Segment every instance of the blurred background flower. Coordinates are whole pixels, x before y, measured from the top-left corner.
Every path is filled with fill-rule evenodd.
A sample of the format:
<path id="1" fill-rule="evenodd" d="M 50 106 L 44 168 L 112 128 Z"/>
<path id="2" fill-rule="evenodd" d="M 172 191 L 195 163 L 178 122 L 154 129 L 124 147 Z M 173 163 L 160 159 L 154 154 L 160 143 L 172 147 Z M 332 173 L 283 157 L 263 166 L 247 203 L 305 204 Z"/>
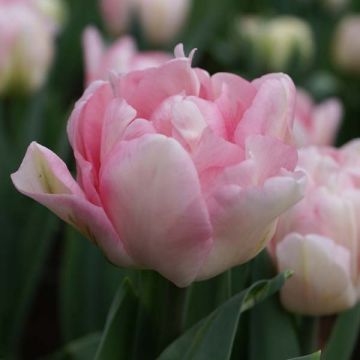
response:
<path id="1" fill-rule="evenodd" d="M 104 20 L 109 31 L 115 35 L 119 35 L 126 31 L 137 22 L 142 30 L 143 34 L 147 40 L 154 44 L 163 44 L 172 40 L 179 32 L 182 28 L 188 16 L 191 6 L 191 0 L 179 0 L 175 1 L 167 0 L 101 0 L 101 7 Z"/>
<path id="2" fill-rule="evenodd" d="M 308 176 L 308 183 L 307 192 L 304 199 L 297 204 L 280 218 L 275 235 L 270 246 L 271 251 L 279 271 L 290 268 L 295 271 L 294 275 L 285 285 L 281 291 L 281 299 L 287 309 L 303 314 L 312 315 L 323 315 L 336 313 L 354 306 L 360 297 L 359 249 L 360 245 L 360 189 L 359 185 L 360 165 L 359 151 L 360 147 L 360 140 L 355 140 L 339 149 L 309 147 L 300 150 L 298 169 L 304 170 Z"/>

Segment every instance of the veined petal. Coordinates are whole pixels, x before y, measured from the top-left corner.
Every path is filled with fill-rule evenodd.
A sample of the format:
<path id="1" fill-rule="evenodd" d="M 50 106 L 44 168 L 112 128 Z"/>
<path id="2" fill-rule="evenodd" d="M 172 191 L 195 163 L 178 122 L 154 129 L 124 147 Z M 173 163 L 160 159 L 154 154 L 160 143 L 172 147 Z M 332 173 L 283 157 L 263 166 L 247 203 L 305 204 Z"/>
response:
<path id="1" fill-rule="evenodd" d="M 100 191 L 105 210 L 129 250 L 132 257 L 143 266 L 156 270 L 179 286 L 185 286 L 193 281 L 207 254 L 211 245 L 210 237 L 211 229 L 207 210 L 201 192 L 198 176 L 194 166 L 189 156 L 179 143 L 162 135 L 146 135 L 133 141 L 120 143 L 110 159 L 104 166 L 101 176 L 101 182 Z"/>

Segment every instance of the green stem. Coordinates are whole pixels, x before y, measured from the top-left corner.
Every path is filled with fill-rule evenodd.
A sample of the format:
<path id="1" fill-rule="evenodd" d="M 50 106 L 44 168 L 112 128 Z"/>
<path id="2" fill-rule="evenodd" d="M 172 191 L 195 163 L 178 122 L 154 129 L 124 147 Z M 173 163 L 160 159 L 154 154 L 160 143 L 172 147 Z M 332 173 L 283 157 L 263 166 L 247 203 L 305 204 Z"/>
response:
<path id="1" fill-rule="evenodd" d="M 319 324 L 319 320 L 317 317 L 303 316 L 301 322 L 299 332 L 299 338 L 302 354 L 309 354 L 314 352 L 318 349 L 319 343 L 318 345 Z"/>

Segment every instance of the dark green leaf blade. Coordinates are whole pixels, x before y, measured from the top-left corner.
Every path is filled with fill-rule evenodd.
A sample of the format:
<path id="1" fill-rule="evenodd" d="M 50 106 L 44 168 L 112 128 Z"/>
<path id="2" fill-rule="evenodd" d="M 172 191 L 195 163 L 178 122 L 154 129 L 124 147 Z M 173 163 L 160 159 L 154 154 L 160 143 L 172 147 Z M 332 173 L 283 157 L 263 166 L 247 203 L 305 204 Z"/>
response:
<path id="1" fill-rule="evenodd" d="M 62 349 L 53 355 L 47 357 L 43 360 L 88 360 L 93 359 L 97 348 L 100 342 L 101 337 L 101 333 L 94 333 L 73 341 L 68 344 Z"/>
<path id="2" fill-rule="evenodd" d="M 300 357 L 289 359 L 290 360 L 320 360 L 321 358 L 321 351 L 318 351 L 318 352 L 308 355 Z"/>
<path id="3" fill-rule="evenodd" d="M 230 359 L 234 339 L 238 325 L 241 313 L 247 310 L 274 293 L 279 290 L 291 273 L 281 273 L 272 280 L 264 281 L 260 281 L 253 285 L 248 289 L 236 295 L 229 300 L 204 319 L 195 325 L 188 331 L 169 346 L 160 356 L 157 360 L 203 360 L 207 359 L 218 360 L 223 360 Z"/>
<path id="4" fill-rule="evenodd" d="M 132 337 L 135 330 L 135 320 L 138 308 L 138 299 L 131 284 L 129 279 L 125 279 L 119 289 L 115 297 L 109 312 L 104 331 L 102 336 L 101 341 L 96 353 L 95 360 L 115 360 L 128 359 L 132 351 L 132 345 L 133 341 Z"/>
<path id="5" fill-rule="evenodd" d="M 74 229 L 68 226 L 65 231 L 65 241 L 64 255 L 61 268 L 60 291 L 60 318 L 63 337 L 66 343 L 82 337 L 87 334 L 102 330 L 104 326 L 108 310 L 115 295 L 118 287 L 126 273 L 126 270 L 119 269 L 109 263 L 98 248 L 85 239 Z"/>
<path id="6" fill-rule="evenodd" d="M 249 359 L 254 360 L 262 359 L 263 360 L 283 360 L 301 355 L 300 346 L 293 316 L 282 307 L 278 296 L 273 296 L 260 304 L 249 314 L 250 322 Z M 267 252 L 264 251 L 256 257 L 252 263 L 252 282 L 261 279 L 271 278 L 275 272 L 270 258 Z M 306 353 L 311 352 L 312 350 L 304 352 Z"/>
<path id="7" fill-rule="evenodd" d="M 337 359 L 346 360 L 351 359 L 351 357 L 357 338 L 359 332 L 360 324 L 360 303 L 351 309 L 339 314 L 329 340 L 324 350 L 323 355 L 323 360 L 339 360 Z"/>

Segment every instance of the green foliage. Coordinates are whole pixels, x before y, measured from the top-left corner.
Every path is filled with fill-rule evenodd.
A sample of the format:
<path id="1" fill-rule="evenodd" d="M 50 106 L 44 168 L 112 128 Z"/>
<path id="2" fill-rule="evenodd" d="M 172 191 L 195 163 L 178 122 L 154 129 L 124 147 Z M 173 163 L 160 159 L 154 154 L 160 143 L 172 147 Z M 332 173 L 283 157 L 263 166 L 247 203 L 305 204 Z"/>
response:
<path id="1" fill-rule="evenodd" d="M 167 348 L 160 356 L 157 360 L 199 360 L 204 359 L 223 360 L 230 359 L 231 353 L 233 348 L 233 344 L 241 314 L 269 296 L 278 291 L 290 275 L 290 273 L 284 273 L 269 281 L 261 281 L 253 285 L 248 289 L 233 297 L 218 308 L 215 311 L 195 325 Z"/>

